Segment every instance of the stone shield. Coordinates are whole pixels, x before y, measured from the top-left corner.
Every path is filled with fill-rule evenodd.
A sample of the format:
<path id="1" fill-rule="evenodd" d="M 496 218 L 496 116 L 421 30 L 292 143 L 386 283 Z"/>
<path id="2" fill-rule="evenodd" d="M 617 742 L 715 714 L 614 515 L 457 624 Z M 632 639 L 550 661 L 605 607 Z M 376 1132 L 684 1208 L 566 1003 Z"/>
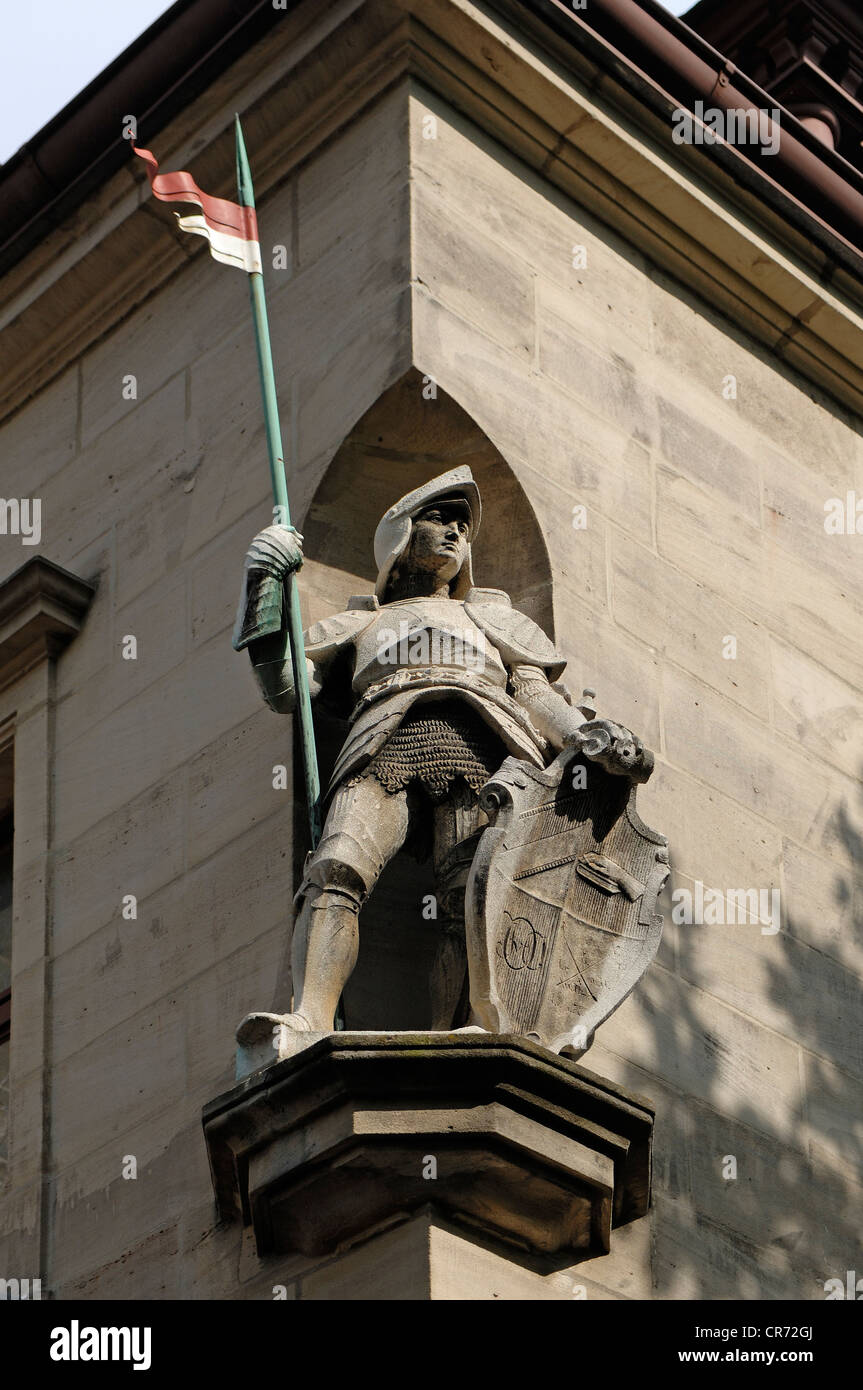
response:
<path id="1" fill-rule="evenodd" d="M 658 949 L 663 924 L 656 903 L 669 872 L 667 839 L 643 824 L 635 808 L 636 788 L 626 777 L 613 775 L 573 750 L 565 750 L 546 771 L 510 756 L 483 789 L 482 802 L 491 822 L 479 840 L 466 890 L 466 930 L 473 1015 L 480 1025 L 493 1033 L 513 1033 L 535 1039 L 556 1053 L 567 1047 L 580 1054 L 591 1042 L 595 1028 L 617 1008 L 635 986 Z"/>

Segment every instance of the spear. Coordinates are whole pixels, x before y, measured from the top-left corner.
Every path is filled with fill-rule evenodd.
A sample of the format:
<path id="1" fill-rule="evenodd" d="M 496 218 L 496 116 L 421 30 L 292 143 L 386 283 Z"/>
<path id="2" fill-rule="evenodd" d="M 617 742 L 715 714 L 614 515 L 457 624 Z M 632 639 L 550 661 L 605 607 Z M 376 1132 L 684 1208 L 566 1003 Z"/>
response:
<path id="1" fill-rule="evenodd" d="M 264 412 L 268 453 L 274 502 L 274 518 L 282 525 L 291 526 L 286 475 L 269 331 L 263 275 L 260 270 L 252 270 L 248 276 Z M 288 616 L 287 635 L 290 646 L 296 696 L 309 822 L 312 848 L 317 846 L 321 832 L 320 786 L 298 590 L 293 576 L 289 575 L 285 583 Z M 235 125 L 238 202 L 242 207 L 255 208 L 254 190 L 239 116 L 235 114 Z"/>

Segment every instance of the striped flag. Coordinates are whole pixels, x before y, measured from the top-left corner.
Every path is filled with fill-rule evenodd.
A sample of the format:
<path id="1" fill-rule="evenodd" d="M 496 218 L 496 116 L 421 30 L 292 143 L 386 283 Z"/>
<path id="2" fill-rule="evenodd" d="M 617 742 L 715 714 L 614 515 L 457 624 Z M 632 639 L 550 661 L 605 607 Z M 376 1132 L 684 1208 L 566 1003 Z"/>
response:
<path id="1" fill-rule="evenodd" d="M 195 203 L 202 209 L 201 214 L 182 216 L 176 213 L 181 230 L 204 236 L 208 240 L 213 258 L 222 263 L 235 266 L 249 272 L 262 272 L 257 220 L 254 208 L 211 196 L 199 189 L 191 175 L 185 171 L 163 174 L 158 173 L 158 163 L 151 151 L 133 146 L 134 153 L 144 160 L 153 194 L 162 201 Z"/>

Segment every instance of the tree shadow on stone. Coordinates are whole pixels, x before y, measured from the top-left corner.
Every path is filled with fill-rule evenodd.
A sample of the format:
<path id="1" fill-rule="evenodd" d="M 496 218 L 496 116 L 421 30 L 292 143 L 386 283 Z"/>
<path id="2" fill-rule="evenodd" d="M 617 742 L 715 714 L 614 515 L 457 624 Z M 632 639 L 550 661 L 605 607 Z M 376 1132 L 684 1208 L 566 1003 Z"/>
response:
<path id="1" fill-rule="evenodd" d="M 863 938 L 862 885 L 851 866 L 863 863 L 863 837 L 845 803 L 835 809 L 830 828 L 844 856 L 832 867 L 830 901 L 808 903 L 800 897 L 784 906 L 781 931 L 762 934 L 760 924 L 669 927 L 660 960 L 649 970 L 632 1000 L 646 1040 L 643 1063 L 625 1059 L 614 1075 L 626 1085 L 649 1096 L 656 1104 L 653 1228 L 655 1297 L 691 1299 L 824 1299 L 824 1283 L 860 1263 L 858 1232 L 863 1166 L 863 1036 L 858 959 Z M 728 933 L 717 972 L 714 933 Z M 671 921 L 668 894 L 663 915 Z"/>

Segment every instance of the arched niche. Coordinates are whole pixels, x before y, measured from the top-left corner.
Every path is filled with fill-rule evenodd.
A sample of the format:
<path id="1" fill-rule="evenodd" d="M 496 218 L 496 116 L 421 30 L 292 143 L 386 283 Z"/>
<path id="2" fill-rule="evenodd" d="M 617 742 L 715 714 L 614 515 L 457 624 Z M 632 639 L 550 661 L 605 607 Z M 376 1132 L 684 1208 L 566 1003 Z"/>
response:
<path id="1" fill-rule="evenodd" d="M 433 477 L 459 465 L 469 465 L 479 485 L 483 507 L 482 525 L 473 552 L 473 576 L 477 586 L 506 589 L 516 607 L 527 613 L 554 639 L 551 570 L 544 537 L 529 501 L 510 466 L 480 428 L 454 399 L 438 388 L 436 398 L 426 399 L 429 388 L 414 368 L 380 396 L 339 447 L 315 493 L 301 526 L 309 559 L 302 572 L 302 589 L 308 603 L 309 621 L 342 608 L 353 593 L 369 592 L 376 578 L 372 542 L 379 518 L 398 498 Z"/>
<path id="2" fill-rule="evenodd" d="M 475 585 L 506 590 L 515 606 L 528 614 L 553 638 L 552 576 L 545 541 L 531 505 L 510 466 L 480 428 L 453 398 L 439 389 L 433 398 L 419 373 L 413 369 L 380 396 L 343 441 L 320 482 L 301 525 L 307 559 L 301 573 L 300 588 L 305 624 L 343 609 L 351 595 L 372 592 L 376 577 L 372 540 L 379 518 L 398 498 L 428 480 L 459 465 L 469 465 L 479 485 L 483 507 L 482 524 L 472 553 Z M 345 994 L 346 1026 L 353 1029 L 422 1029 L 429 1026 L 428 978 L 435 945 L 435 920 L 422 914 L 435 888 L 429 864 L 418 864 L 402 851 L 385 870 L 360 919 L 360 959 Z M 348 726 L 316 711 L 315 721 L 320 767 L 324 788 Z M 298 839 L 304 837 L 301 806 L 295 823 Z"/>

